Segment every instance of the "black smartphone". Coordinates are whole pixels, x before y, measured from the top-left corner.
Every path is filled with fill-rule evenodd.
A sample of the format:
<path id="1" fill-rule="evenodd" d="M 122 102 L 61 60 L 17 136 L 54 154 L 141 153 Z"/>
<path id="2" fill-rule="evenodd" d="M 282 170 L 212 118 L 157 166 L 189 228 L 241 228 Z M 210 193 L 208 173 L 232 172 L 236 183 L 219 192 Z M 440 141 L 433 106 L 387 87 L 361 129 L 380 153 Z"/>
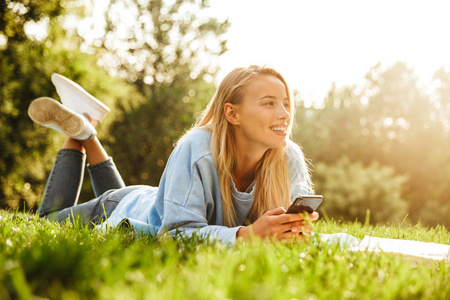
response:
<path id="1" fill-rule="evenodd" d="M 302 195 L 295 199 L 293 203 L 291 205 L 286 212 L 287 213 L 295 213 L 306 212 L 310 214 L 311 213 L 315 211 L 323 201 L 323 196 L 321 195 Z"/>

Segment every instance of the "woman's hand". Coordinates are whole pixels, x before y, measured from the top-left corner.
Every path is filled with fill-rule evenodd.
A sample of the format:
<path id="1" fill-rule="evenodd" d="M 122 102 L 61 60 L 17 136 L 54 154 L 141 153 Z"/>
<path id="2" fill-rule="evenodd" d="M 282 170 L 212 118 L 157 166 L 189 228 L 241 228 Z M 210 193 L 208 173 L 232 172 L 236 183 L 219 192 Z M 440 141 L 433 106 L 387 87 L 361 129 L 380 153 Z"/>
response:
<path id="1" fill-rule="evenodd" d="M 307 236 L 311 231 L 310 221 L 314 221 L 319 218 L 319 214 L 316 212 L 309 214 L 309 218 L 304 219 L 304 215 L 300 214 L 286 214 L 284 208 L 280 207 L 266 212 L 251 225 L 249 226 L 240 228 L 237 233 L 236 237 L 239 238 L 247 239 L 254 236 L 262 238 L 267 238 L 271 239 L 274 238 L 278 240 L 288 240 L 304 238 L 303 234 L 304 232 Z"/>

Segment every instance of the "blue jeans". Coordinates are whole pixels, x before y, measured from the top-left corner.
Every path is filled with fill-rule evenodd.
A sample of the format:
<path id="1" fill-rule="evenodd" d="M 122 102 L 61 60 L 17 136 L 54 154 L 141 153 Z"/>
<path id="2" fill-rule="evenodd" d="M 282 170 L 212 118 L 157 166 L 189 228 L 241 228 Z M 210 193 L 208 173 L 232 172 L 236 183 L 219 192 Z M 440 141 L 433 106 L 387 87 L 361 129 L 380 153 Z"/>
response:
<path id="1" fill-rule="evenodd" d="M 96 198 L 83 204 L 77 205 L 83 179 L 85 167 L 85 154 L 80 151 L 73 149 L 61 149 L 58 153 L 46 185 L 42 200 L 37 211 L 39 216 L 58 222 L 64 221 L 68 219 L 72 221 L 79 219 L 83 225 L 100 222 L 110 216 L 120 201 L 129 193 L 140 186 L 134 186 L 126 187 L 111 157 L 102 163 L 87 167 L 90 174 L 92 185 Z"/>

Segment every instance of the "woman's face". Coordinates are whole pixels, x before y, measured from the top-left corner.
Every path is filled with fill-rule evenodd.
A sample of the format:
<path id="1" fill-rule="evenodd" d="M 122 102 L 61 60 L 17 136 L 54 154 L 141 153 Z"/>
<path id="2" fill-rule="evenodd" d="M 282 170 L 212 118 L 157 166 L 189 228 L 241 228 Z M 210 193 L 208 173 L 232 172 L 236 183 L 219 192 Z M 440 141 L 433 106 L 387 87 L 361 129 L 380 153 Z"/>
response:
<path id="1" fill-rule="evenodd" d="M 285 85 L 277 78 L 271 75 L 260 75 L 253 79 L 247 86 L 243 100 L 240 104 L 234 105 L 236 122 L 234 123 L 236 130 L 236 137 L 239 146 L 246 151 L 258 151 L 263 153 L 270 148 L 279 148 L 287 146 L 288 133 L 287 131 L 290 120 L 289 108 L 290 104 Z"/>

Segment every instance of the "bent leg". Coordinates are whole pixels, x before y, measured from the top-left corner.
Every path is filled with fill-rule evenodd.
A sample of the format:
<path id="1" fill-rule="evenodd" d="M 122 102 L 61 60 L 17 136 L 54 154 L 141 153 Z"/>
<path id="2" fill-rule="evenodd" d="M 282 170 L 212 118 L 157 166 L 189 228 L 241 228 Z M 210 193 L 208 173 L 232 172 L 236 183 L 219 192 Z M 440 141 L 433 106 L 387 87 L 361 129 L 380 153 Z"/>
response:
<path id="1" fill-rule="evenodd" d="M 100 204 L 103 199 L 108 196 L 108 192 L 101 198 L 106 191 L 124 188 L 125 185 L 113 161 L 107 154 L 97 138 L 86 141 L 81 141 L 70 138 L 67 138 L 64 143 L 63 148 L 59 151 L 50 175 L 45 189 L 43 198 L 37 212 L 40 217 L 48 216 L 49 218 L 58 221 L 66 220 L 70 214 L 75 214 L 88 223 L 96 216 L 104 213 L 97 208 L 105 206 L 112 212 L 118 202 L 113 200 Z M 77 206 L 78 199 L 81 189 L 84 173 L 84 169 L 86 157 L 90 165 L 89 170 L 94 191 L 97 198 L 88 202 Z M 96 201 L 98 198 L 100 202 Z"/>
<path id="2" fill-rule="evenodd" d="M 71 206 L 76 205 L 80 192 L 84 174 L 85 156 L 81 151 L 74 149 L 62 149 L 58 151 L 56 159 L 48 179 L 41 202 L 37 211 L 37 214 L 42 217 L 54 211 L 58 211 Z"/>
<path id="3" fill-rule="evenodd" d="M 112 159 L 108 155 L 98 139 L 94 138 L 94 140 L 80 141 L 86 152 L 88 163 L 88 168 L 95 196 L 98 197 L 108 190 L 115 189 L 119 189 L 125 187 L 125 184 Z"/>
<path id="4" fill-rule="evenodd" d="M 125 184 L 113 161 L 110 156 L 107 160 L 95 165 L 89 165 L 88 168 L 92 184 L 93 189 L 96 197 L 98 197 L 107 191 L 113 189 L 119 189 L 125 187 Z"/>

